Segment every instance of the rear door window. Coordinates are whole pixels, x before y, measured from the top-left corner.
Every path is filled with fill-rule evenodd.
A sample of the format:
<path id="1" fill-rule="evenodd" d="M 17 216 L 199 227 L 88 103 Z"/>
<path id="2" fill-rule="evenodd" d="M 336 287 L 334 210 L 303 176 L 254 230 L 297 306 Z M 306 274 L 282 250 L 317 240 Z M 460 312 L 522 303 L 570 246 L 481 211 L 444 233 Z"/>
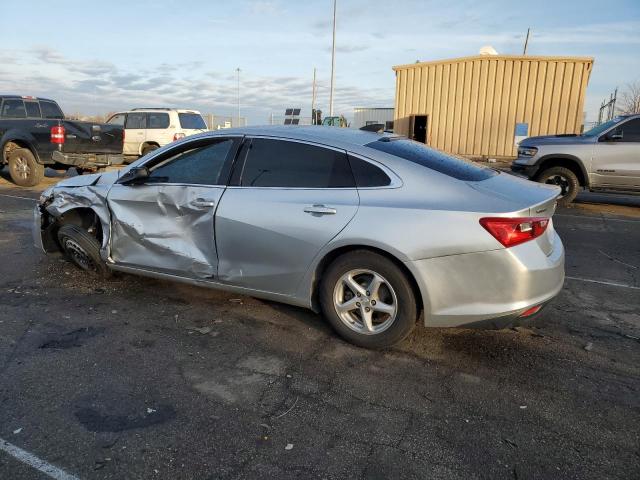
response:
<path id="1" fill-rule="evenodd" d="M 182 129 L 193 129 L 206 130 L 206 125 L 200 114 L 194 113 L 178 113 L 180 125 Z"/>
<path id="2" fill-rule="evenodd" d="M 146 129 L 146 113 L 128 113 L 125 126 L 126 129 Z"/>
<path id="3" fill-rule="evenodd" d="M 165 129 L 169 127 L 170 122 L 168 113 L 152 113 L 147 113 L 147 128 L 152 129 Z"/>
<path id="4" fill-rule="evenodd" d="M 390 140 L 377 140 L 366 145 L 367 147 L 399 157 L 459 180 L 468 181 L 480 181 L 485 180 L 498 174 L 495 170 L 444 153 L 429 147 L 421 143 L 405 139 L 392 139 Z"/>
<path id="5" fill-rule="evenodd" d="M 26 111 L 25 106 L 23 100 L 19 99 L 5 99 L 2 104 L 2 117 L 7 118 L 26 118 Z"/>
<path id="6" fill-rule="evenodd" d="M 38 103 L 39 102 L 28 101 L 24 103 L 26 108 L 26 113 L 29 118 L 41 118 L 41 114 L 40 107 Z"/>
<path id="7" fill-rule="evenodd" d="M 40 101 L 40 106 L 43 118 L 52 119 L 63 119 L 64 115 L 56 103 L 49 101 Z"/>
<path id="8" fill-rule="evenodd" d="M 355 182 L 349 164 L 346 153 L 308 144 L 291 141 L 259 138 L 252 140 L 247 156 L 242 174 L 241 185 L 248 187 L 272 187 L 317 189 L 322 188 L 336 188 L 355 187 Z"/>

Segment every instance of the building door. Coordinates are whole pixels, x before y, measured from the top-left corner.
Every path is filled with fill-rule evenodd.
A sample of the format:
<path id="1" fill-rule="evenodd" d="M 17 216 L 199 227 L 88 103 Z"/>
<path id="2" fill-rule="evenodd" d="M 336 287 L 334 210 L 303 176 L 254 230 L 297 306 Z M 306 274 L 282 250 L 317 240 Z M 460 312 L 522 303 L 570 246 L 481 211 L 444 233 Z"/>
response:
<path id="1" fill-rule="evenodd" d="M 427 144 L 427 115 L 416 115 L 411 117 L 411 127 L 410 138 L 418 142 Z"/>

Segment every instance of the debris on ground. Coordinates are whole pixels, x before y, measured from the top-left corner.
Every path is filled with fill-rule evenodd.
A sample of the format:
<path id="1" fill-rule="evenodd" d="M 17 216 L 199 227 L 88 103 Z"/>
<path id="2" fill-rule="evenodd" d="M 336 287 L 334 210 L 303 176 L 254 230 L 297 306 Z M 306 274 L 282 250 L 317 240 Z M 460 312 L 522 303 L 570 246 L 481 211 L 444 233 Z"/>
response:
<path id="1" fill-rule="evenodd" d="M 589 351 L 591 351 L 593 348 L 593 344 L 592 342 L 588 342 L 584 347 L 584 350 Z"/>
<path id="2" fill-rule="evenodd" d="M 20 433 L 22 431 L 22 427 L 20 428 L 19 428 L 13 431 L 13 434 L 17 434 L 16 435 Z"/>
<path id="3" fill-rule="evenodd" d="M 285 450 L 292 450 L 294 445 L 290 443 L 289 443 L 285 446 Z"/>
<path id="4" fill-rule="evenodd" d="M 211 327 L 200 327 L 191 326 L 187 327 L 187 330 L 195 331 L 204 335 L 209 333 L 213 330 L 212 329 Z"/>
<path id="5" fill-rule="evenodd" d="M 148 406 L 147 410 L 146 408 L 147 414 L 152 414 L 152 413 L 156 412 L 156 409 L 150 408 Z"/>

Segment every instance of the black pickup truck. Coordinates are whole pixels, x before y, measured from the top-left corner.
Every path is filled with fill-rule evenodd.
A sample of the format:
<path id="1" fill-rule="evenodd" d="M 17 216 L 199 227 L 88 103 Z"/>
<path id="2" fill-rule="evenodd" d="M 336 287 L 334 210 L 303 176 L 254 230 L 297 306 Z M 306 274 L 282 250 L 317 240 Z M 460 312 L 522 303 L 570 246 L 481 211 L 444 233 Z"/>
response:
<path id="1" fill-rule="evenodd" d="M 124 135 L 122 126 L 79 121 L 65 120 L 64 115 L 56 102 L 48 99 L 24 96 L 0 95 L 0 169 L 5 164 L 9 165 L 10 174 L 13 181 L 19 186 L 35 186 L 42 180 L 46 165 L 56 169 L 66 169 L 74 167 L 80 170 L 94 170 L 111 165 L 121 164 L 124 158 L 122 154 Z"/>

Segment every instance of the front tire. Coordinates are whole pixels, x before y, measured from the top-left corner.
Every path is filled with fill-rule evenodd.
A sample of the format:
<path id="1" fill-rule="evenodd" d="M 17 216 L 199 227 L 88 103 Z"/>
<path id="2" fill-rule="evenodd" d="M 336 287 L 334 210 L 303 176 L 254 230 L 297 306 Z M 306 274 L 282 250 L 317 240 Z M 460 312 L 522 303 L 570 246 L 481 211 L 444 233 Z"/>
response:
<path id="1" fill-rule="evenodd" d="M 326 270 L 321 281 L 319 295 L 320 303 L 325 317 L 340 336 L 358 346 L 375 349 L 389 347 L 402 341 L 414 328 L 417 318 L 417 305 L 412 285 L 403 271 L 391 260 L 379 254 L 366 250 L 356 250 L 344 254 L 335 259 Z"/>
<path id="2" fill-rule="evenodd" d="M 31 151 L 26 148 L 18 148 L 10 152 L 8 156 L 8 161 L 11 178 L 18 185 L 24 187 L 32 187 L 38 185 L 44 177 L 44 166 L 39 164 Z"/>
<path id="3" fill-rule="evenodd" d="M 576 197 L 580 188 L 580 184 L 578 179 L 574 172 L 569 169 L 562 167 L 553 167 L 543 171 L 536 180 L 541 183 L 549 184 L 559 186 L 562 190 L 557 199 L 557 204 L 564 207 L 568 206 Z"/>
<path id="4" fill-rule="evenodd" d="M 58 239 L 63 251 L 69 260 L 81 269 L 105 278 L 109 276 L 111 272 L 102 260 L 100 256 L 100 245 L 97 239 L 84 229 L 76 225 L 68 224 L 59 228 L 58 235 Z"/>

